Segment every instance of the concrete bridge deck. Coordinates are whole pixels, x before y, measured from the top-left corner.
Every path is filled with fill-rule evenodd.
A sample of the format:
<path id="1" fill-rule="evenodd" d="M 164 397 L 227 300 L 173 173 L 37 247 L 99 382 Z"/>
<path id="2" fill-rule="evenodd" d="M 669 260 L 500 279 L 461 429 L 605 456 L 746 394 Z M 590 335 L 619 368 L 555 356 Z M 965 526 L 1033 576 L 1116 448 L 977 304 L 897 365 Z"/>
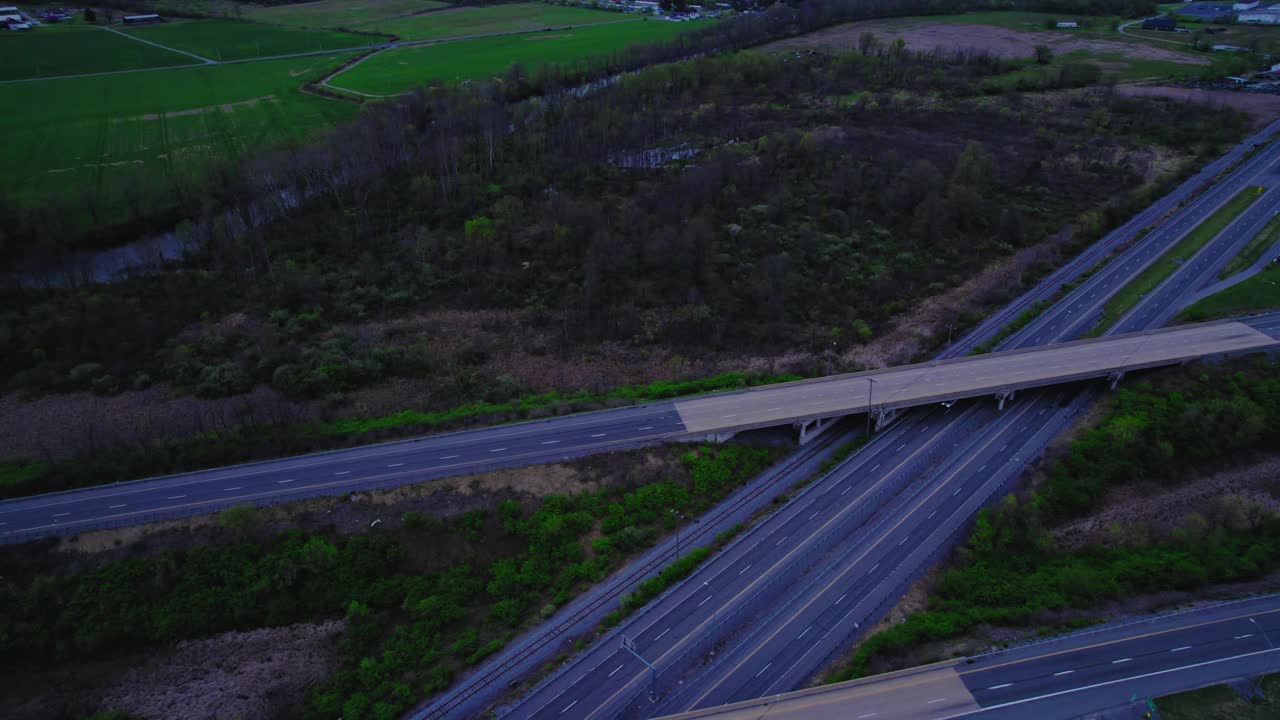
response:
<path id="1" fill-rule="evenodd" d="M 989 395 L 1002 398 L 1022 389 L 1097 378 L 1117 378 L 1126 372 L 1181 363 L 1197 359 L 1280 347 L 1279 340 L 1244 323 L 1230 320 L 1205 323 L 899 367 L 788 383 L 739 392 L 677 401 L 675 407 L 690 434 L 728 434 L 756 428 L 811 421 L 867 412 L 883 416 L 901 408 Z"/>

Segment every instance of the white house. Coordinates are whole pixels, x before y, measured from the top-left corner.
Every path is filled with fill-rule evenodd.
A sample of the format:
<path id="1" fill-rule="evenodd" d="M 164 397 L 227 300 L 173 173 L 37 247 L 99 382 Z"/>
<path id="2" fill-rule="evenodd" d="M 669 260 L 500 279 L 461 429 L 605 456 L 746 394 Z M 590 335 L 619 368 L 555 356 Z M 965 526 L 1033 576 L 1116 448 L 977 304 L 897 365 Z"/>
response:
<path id="1" fill-rule="evenodd" d="M 1261 4 L 1256 0 L 1252 2 L 1242 2 L 1233 4 L 1232 10 L 1237 12 L 1253 10 Z"/>
<path id="2" fill-rule="evenodd" d="M 1244 24 L 1280 24 L 1280 11 L 1277 11 L 1268 9 L 1250 12 L 1240 13 L 1237 17 L 1238 22 Z"/>
<path id="3" fill-rule="evenodd" d="M 1060 29 L 1071 28 L 1078 28 L 1079 26 L 1078 22 L 1072 21 L 1061 21 L 1056 23 L 1056 27 Z"/>

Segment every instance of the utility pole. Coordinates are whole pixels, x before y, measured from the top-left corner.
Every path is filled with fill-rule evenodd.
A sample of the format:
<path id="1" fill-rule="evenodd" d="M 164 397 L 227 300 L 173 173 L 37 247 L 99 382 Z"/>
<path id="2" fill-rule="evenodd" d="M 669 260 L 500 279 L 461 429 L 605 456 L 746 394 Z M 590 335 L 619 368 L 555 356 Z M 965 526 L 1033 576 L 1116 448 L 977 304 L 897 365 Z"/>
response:
<path id="1" fill-rule="evenodd" d="M 872 377 L 869 376 L 865 378 L 869 382 L 867 405 L 866 416 L 867 414 L 867 420 L 866 437 L 868 441 L 870 440 L 872 423 L 871 425 L 871 416 L 872 398 L 875 381 Z"/>

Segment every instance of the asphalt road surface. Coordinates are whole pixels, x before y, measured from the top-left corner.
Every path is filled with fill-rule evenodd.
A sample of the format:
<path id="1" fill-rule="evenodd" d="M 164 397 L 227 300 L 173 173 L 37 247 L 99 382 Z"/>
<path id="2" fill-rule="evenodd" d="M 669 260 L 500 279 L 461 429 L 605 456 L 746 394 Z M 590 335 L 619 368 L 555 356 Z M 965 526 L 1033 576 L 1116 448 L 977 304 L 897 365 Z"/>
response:
<path id="1" fill-rule="evenodd" d="M 1034 394 L 995 413 L 988 402 L 954 406 L 958 421 L 940 422 L 938 409 L 914 411 L 827 478 L 805 490 L 791 504 L 808 510 L 802 531 L 794 527 L 796 512 L 768 518 L 741 539 L 766 554 L 765 564 L 726 553 L 710 560 L 674 591 L 549 678 L 511 712 L 517 717 L 650 717 L 792 690 L 830 659 L 867 623 L 882 614 L 919 570 L 944 554 L 975 510 L 1007 484 L 1088 401 L 1088 395 L 1063 390 Z M 1227 179 L 1142 238 L 1002 345 L 1006 348 L 1028 347 L 1076 338 L 1093 326 L 1108 299 L 1246 185 L 1265 184 L 1274 173 L 1280 148 L 1269 146 Z M 1136 313 L 1177 301 L 1182 291 L 1178 279 L 1192 268 L 1185 267 L 1137 304 Z M 1230 239 L 1225 232 L 1207 246 L 1219 252 Z M 757 537 L 777 537 L 775 557 Z M 620 647 L 623 634 L 633 641 L 638 657 Z M 679 619 L 663 627 L 664 618 Z"/>
<path id="2" fill-rule="evenodd" d="M 1195 610 L 1162 615 L 1105 627 L 997 653 L 935 664 L 858 680 L 671 716 L 665 720 L 814 720 L 837 717 L 885 720 L 948 720 L 952 718 L 1064 718 L 1126 705 L 1134 698 L 1143 706 L 1148 698 L 1212 684 L 1244 674 L 1280 669 L 1280 596 L 1274 595 Z"/>

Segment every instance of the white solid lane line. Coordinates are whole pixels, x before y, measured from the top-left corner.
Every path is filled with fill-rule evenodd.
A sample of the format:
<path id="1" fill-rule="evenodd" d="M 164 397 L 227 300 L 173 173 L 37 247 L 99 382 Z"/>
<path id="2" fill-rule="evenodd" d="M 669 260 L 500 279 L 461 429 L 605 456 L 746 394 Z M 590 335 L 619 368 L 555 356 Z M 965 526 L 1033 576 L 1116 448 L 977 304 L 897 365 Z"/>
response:
<path id="1" fill-rule="evenodd" d="M 560 440 L 549 440 L 551 441 L 546 441 L 540 443 L 543 445 L 557 444 L 561 442 Z M 455 456 L 450 456 L 453 457 L 457 457 Z"/>
<path id="2" fill-rule="evenodd" d="M 295 481 L 295 479 L 284 479 L 286 480 L 281 480 L 276 484 L 284 484 L 291 483 Z"/>
<path id="3" fill-rule="evenodd" d="M 944 701 L 946 698 L 944 697 L 928 701 L 927 704 L 932 704 Z"/>
<path id="4" fill-rule="evenodd" d="M 234 487 L 224 488 L 224 491 L 234 491 L 243 489 L 243 487 L 239 486 Z"/>
<path id="5" fill-rule="evenodd" d="M 987 688 L 990 690 L 996 690 L 1011 687 L 1013 683 L 1005 683 L 997 685 Z"/>
<path id="6" fill-rule="evenodd" d="M 1066 670 L 1060 672 L 1054 673 L 1054 677 L 1061 676 L 1062 676 L 1074 673 L 1074 670 Z"/>

